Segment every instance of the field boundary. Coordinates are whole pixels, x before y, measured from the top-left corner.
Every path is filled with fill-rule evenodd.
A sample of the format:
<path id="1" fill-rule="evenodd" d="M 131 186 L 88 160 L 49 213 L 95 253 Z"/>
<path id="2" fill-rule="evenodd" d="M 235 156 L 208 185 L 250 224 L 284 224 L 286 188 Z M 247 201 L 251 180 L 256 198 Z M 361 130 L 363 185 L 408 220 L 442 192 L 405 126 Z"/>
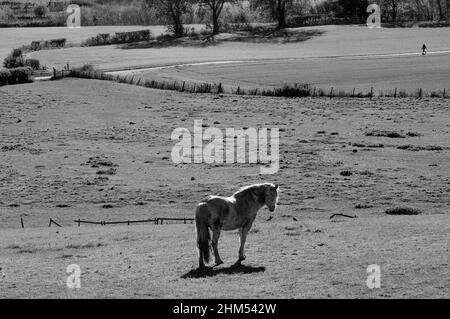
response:
<path id="1" fill-rule="evenodd" d="M 111 225 L 126 224 L 129 226 L 133 224 L 150 223 L 157 225 L 163 225 L 164 223 L 177 222 L 181 222 L 184 224 L 190 224 L 194 223 L 195 219 L 194 218 L 168 217 L 157 217 L 155 218 L 150 218 L 142 220 L 108 221 L 93 221 L 83 220 L 79 218 L 77 220 L 73 220 L 79 227 L 83 224 L 99 225 L 102 226 Z M 50 218 L 49 220 L 48 227 L 52 227 L 52 225 L 59 227 L 64 227 L 59 223 L 54 220 L 55 219 Z M 20 219 L 21 228 L 24 229 L 25 227 L 25 222 L 22 216 Z"/>
<path id="2" fill-rule="evenodd" d="M 355 88 L 350 91 L 343 90 L 332 87 L 328 90 L 320 88 L 314 87 L 308 84 L 296 84 L 275 88 L 259 88 L 249 89 L 224 85 L 221 83 L 201 83 L 185 81 L 173 81 L 144 79 L 133 75 L 116 75 L 108 74 L 102 71 L 94 70 L 85 71 L 77 69 L 74 69 L 69 72 L 56 71 L 57 76 L 51 79 L 58 79 L 68 77 L 103 80 L 163 90 L 167 90 L 192 93 L 227 94 L 255 96 L 278 97 L 324 97 L 333 98 L 337 97 L 354 98 L 374 98 L 378 97 L 399 98 L 437 98 L 448 99 L 450 96 L 447 89 L 429 91 L 419 88 L 414 91 L 408 91 L 396 88 L 388 90 L 378 90 L 378 94 L 374 87 L 367 90 L 357 92 Z"/>

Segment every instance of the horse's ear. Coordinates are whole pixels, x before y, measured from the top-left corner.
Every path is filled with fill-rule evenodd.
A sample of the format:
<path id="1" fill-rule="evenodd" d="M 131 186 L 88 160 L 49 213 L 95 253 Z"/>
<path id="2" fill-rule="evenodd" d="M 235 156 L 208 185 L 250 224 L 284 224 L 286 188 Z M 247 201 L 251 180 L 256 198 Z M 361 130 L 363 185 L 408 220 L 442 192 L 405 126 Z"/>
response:
<path id="1" fill-rule="evenodd" d="M 274 189 L 277 190 L 278 190 L 279 186 L 280 185 L 276 184 Z"/>

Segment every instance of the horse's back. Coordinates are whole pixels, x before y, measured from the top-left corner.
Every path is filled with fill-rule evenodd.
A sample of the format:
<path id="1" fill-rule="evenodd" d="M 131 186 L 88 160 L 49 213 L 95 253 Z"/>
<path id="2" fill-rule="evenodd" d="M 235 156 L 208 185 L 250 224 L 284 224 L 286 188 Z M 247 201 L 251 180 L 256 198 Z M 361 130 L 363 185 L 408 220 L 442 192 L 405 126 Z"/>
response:
<path id="1" fill-rule="evenodd" d="M 230 212 L 230 207 L 228 199 L 224 197 L 211 195 L 206 198 L 206 199 L 201 201 L 198 205 L 197 210 L 197 215 L 200 214 L 204 216 L 206 215 L 213 220 L 216 224 L 218 219 L 221 224 L 223 220 L 227 218 Z"/>

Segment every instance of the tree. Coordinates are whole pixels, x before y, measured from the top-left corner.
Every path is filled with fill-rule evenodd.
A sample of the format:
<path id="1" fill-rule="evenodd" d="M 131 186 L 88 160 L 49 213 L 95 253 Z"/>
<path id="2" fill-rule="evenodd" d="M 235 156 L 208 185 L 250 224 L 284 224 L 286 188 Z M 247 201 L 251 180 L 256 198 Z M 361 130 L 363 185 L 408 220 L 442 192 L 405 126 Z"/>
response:
<path id="1" fill-rule="evenodd" d="M 252 3 L 253 8 L 259 8 L 263 10 L 268 11 L 274 20 L 276 20 L 278 24 L 277 28 L 282 29 L 287 27 L 286 18 L 287 12 L 294 2 L 293 0 L 251 0 L 251 5 Z"/>
<path id="2" fill-rule="evenodd" d="M 213 35 L 219 34 L 220 30 L 219 19 L 223 9 L 226 2 L 234 2 L 234 0 L 201 0 L 201 2 L 204 6 L 208 7 L 211 11 L 213 26 Z"/>
<path id="3" fill-rule="evenodd" d="M 441 2 L 441 0 L 436 0 L 438 7 L 439 16 L 439 20 L 442 21 L 443 19 L 443 10 Z"/>
<path id="4" fill-rule="evenodd" d="M 183 18 L 183 14 L 185 14 L 194 0 L 146 0 L 146 3 L 149 8 L 154 8 L 170 22 L 170 28 L 176 37 L 180 37 L 184 35 Z"/>
<path id="5" fill-rule="evenodd" d="M 354 18 L 358 18 L 362 20 L 367 17 L 367 8 L 369 4 L 367 0 L 339 0 L 338 3 L 342 8 L 342 15 L 345 17 Z"/>

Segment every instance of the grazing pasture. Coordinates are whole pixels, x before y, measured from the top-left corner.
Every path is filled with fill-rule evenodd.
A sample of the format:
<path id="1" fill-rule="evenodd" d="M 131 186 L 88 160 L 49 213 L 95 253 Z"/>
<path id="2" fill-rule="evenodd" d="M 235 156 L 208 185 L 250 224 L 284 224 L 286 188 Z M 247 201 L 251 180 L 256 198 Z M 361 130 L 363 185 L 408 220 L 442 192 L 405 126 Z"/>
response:
<path id="1" fill-rule="evenodd" d="M 448 100 L 388 99 L 293 99 L 185 94 L 94 80 L 66 79 L 0 88 L 1 137 L 0 216 L 1 237 L 0 264 L 4 275 L 0 297 L 131 297 L 244 297 L 449 297 L 449 263 L 448 257 L 450 160 Z M 209 194 L 230 194 L 240 186 L 263 181 L 278 182 L 281 188 L 279 208 L 273 213 L 261 210 L 248 237 L 244 267 L 229 267 L 237 258 L 238 237 L 235 232 L 224 232 L 220 244 L 224 265 L 202 274 L 193 271 L 197 263 L 194 225 L 75 226 L 74 219 L 109 220 L 143 219 L 157 216 L 192 217 L 196 203 Z M 172 130 L 177 127 L 192 128 L 194 119 L 204 119 L 205 125 L 220 127 L 280 127 L 281 168 L 276 175 L 260 176 L 258 166 L 243 164 L 223 165 L 173 164 L 170 159 Z M 81 291 L 66 289 L 66 267 L 73 262 L 82 267 Z M 370 290 L 365 286 L 369 264 L 379 264 L 382 271 L 382 289 Z M 416 207 L 424 213 L 416 216 L 388 216 L 384 211 L 397 206 Z M 408 144 L 441 146 L 441 150 L 406 150 L 398 147 Z M 64 227 L 47 229 L 49 217 Z M 338 216 L 328 219 L 334 213 L 359 216 L 354 219 Z M 19 229 L 22 216 L 26 229 Z"/>
<path id="2" fill-rule="evenodd" d="M 223 232 L 220 243 L 223 265 L 201 275 L 192 270 L 197 266 L 197 253 L 195 249 L 195 231 L 193 225 L 165 225 L 52 228 L 38 228 L 25 230 L 2 230 L 2 240 L 0 244 L 0 261 L 5 278 L 0 280 L 0 298 L 95 298 L 234 298 L 448 298 L 450 294 L 448 247 L 449 215 L 367 217 L 356 219 L 330 221 L 326 219 L 314 220 L 299 218 L 298 223 L 281 215 L 285 212 L 283 207 L 270 223 L 259 217 L 248 237 L 244 267 L 231 267 L 237 258 L 238 236 L 237 232 Z M 66 288 L 67 266 L 74 263 L 81 267 L 81 290 Z M 367 289 L 367 268 L 371 263 L 381 266 L 381 289 Z"/>
<path id="3" fill-rule="evenodd" d="M 280 213 L 309 218 L 327 218 L 333 213 L 383 214 L 384 210 L 396 206 L 413 206 L 431 214 L 448 211 L 450 152 L 449 99 L 368 99 L 312 98 L 298 99 L 186 94 L 95 80 L 65 79 L 58 81 L 1 87 L 0 147 L 1 169 L 0 183 L 1 228 L 20 227 L 19 218 L 24 217 L 26 227 L 45 226 L 50 217 L 65 225 L 74 225 L 73 219 L 96 220 L 130 220 L 166 216 L 193 217 L 195 204 L 209 194 L 231 194 L 240 186 L 267 181 L 281 184 Z M 197 164 L 174 164 L 171 159 L 171 151 L 176 142 L 171 140 L 172 131 L 181 126 L 193 130 L 194 119 L 203 119 L 203 125 L 221 128 L 276 127 L 280 129 L 280 171 L 274 175 L 260 175 L 260 165 L 240 164 L 209 165 Z M 268 218 L 268 211 L 261 213 Z"/>
<path id="4" fill-rule="evenodd" d="M 60 68 L 67 63 L 76 66 L 88 63 L 105 70 L 126 70 L 136 68 L 145 68 L 129 72 L 148 79 L 161 79 L 202 82 L 206 81 L 250 88 L 271 87 L 295 83 L 308 83 L 324 89 L 367 90 L 374 86 L 375 91 L 401 89 L 412 91 L 420 88 L 428 90 L 449 90 L 450 40 L 448 36 L 450 28 L 429 29 L 425 28 L 372 29 L 362 26 L 323 26 L 289 30 L 295 35 L 290 38 L 282 37 L 265 39 L 265 38 L 238 37 L 231 34 L 221 34 L 213 44 L 198 45 L 188 44 L 158 47 L 144 44 L 132 46 L 105 46 L 89 48 L 74 47 L 55 51 L 43 51 L 32 53 L 31 56 L 39 59 L 42 63 Z M 422 57 L 420 48 L 425 42 L 430 52 L 426 57 Z M 159 67 L 181 65 L 177 67 L 163 68 Z M 145 69 L 149 67 L 158 67 L 154 69 Z M 62 29 L 60 37 L 65 33 Z"/>
<path id="5" fill-rule="evenodd" d="M 297 99 L 219 94 L 191 94 L 153 89 L 105 81 L 66 78 L 61 80 L 0 87 L 0 297 L 51 297 L 66 298 L 99 297 L 153 298 L 172 297 L 288 298 L 375 297 L 387 298 L 450 297 L 449 262 L 448 258 L 450 178 L 450 99 L 434 98 L 307 98 Z M 442 52 L 423 57 L 415 55 L 423 41 L 433 51 L 447 51 L 450 47 L 447 29 L 393 29 L 371 30 L 357 26 L 327 26 L 302 30 L 323 30 L 321 34 L 306 40 L 282 43 L 250 41 L 228 41 L 225 34 L 214 45 L 158 48 L 78 47 L 32 52 L 30 56 L 49 66 L 93 64 L 101 69 L 118 70 L 130 68 L 216 61 L 242 61 L 225 65 L 198 65 L 146 71 L 144 76 L 151 78 L 219 81 L 241 85 L 278 85 L 282 81 L 321 84 L 330 84 L 334 80 L 348 87 L 375 83 L 424 88 L 436 81 L 435 90 L 443 89 L 448 82 L 448 53 Z M 109 221 L 140 220 L 158 217 L 193 218 L 196 204 L 208 195 L 230 195 L 242 186 L 264 182 L 278 183 L 281 189 L 279 207 L 272 213 L 266 208 L 260 210 L 247 240 L 246 259 L 241 267 L 230 267 L 237 257 L 238 237 L 237 232 L 223 232 L 220 243 L 223 266 L 201 273 L 195 271 L 198 261 L 194 224 L 76 226 L 74 220 Z M 275 175 L 260 175 L 260 164 L 175 164 L 171 158 L 173 129 L 183 127 L 192 131 L 195 120 L 203 119 L 203 127 L 232 128 L 278 128 L 280 133 L 280 169 Z M 56 28 L 45 35 L 42 30 L 0 30 L 4 57 L 13 48 L 39 39 L 67 38 L 69 42 L 78 43 L 99 32 L 133 30 L 129 27 L 100 27 L 75 30 Z M 66 287 L 66 266 L 76 263 L 81 267 L 81 290 L 71 290 Z M 367 267 L 372 264 L 381 265 L 382 288 L 370 290 L 366 287 Z M 49 218 L 64 227 L 48 228 Z M 332 75 L 339 71 L 345 82 Z"/>

